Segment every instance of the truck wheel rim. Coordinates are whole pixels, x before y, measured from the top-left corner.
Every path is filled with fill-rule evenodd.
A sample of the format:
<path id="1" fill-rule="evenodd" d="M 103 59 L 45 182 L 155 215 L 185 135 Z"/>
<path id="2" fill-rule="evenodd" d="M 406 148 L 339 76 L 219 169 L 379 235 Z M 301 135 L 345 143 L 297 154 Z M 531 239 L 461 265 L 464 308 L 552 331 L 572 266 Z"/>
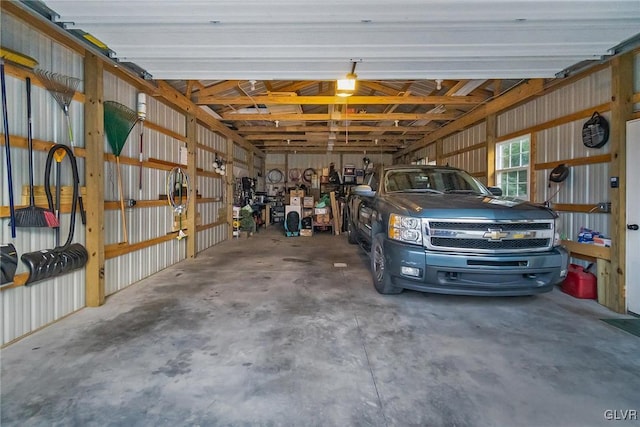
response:
<path id="1" fill-rule="evenodd" d="M 380 245 L 376 245 L 374 252 L 374 266 L 376 278 L 378 282 L 382 282 L 384 273 L 384 257 L 382 249 Z"/>

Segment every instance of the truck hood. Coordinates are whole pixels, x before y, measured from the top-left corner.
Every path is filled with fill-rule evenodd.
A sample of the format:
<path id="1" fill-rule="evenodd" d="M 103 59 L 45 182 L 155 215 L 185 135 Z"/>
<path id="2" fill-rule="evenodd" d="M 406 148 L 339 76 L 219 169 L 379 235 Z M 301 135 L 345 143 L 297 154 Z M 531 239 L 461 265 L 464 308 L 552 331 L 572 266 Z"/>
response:
<path id="1" fill-rule="evenodd" d="M 385 202 L 391 204 L 399 211 L 403 211 L 407 215 L 416 217 L 443 218 L 491 219 L 500 220 L 545 219 L 550 219 L 556 217 L 555 213 L 550 209 L 521 200 L 507 197 L 487 196 L 471 194 L 446 194 L 424 193 L 396 193 L 383 196 Z"/>

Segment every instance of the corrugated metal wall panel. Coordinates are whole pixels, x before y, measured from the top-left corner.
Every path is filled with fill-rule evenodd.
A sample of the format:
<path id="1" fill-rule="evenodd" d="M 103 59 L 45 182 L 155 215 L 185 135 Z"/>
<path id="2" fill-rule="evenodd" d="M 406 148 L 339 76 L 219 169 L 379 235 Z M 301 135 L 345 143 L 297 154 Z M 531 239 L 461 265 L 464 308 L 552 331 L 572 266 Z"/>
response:
<path id="1" fill-rule="evenodd" d="M 486 140 L 486 122 L 482 122 L 477 125 L 471 127 L 444 139 L 443 140 L 443 155 L 483 142 Z"/>
<path id="2" fill-rule="evenodd" d="M 83 307 L 85 302 L 84 295 L 84 271 L 77 271 L 56 278 L 0 292 L 0 345 L 8 342 L 37 329 Z M 8 14 L 1 14 L 0 21 L 2 45 L 32 57 L 39 62 L 38 68 L 82 79 L 83 67 L 83 58 L 65 47 L 48 39 L 44 34 L 31 28 Z M 69 145 L 65 115 L 49 92 L 33 78 L 31 94 L 32 98 L 33 138 Z M 13 242 L 19 255 L 44 249 L 52 249 L 55 245 L 54 233 L 51 229 L 33 228 L 18 228 L 16 239 L 11 238 L 8 217 L 0 220 L 0 242 Z M 27 137 L 26 84 L 24 80 L 7 75 L 6 81 L 8 106 L 9 134 Z M 17 206 L 22 204 L 22 187 L 28 185 L 29 179 L 28 166 L 28 151 L 14 146 L 11 151 L 14 199 Z M 83 104 L 72 100 L 70 107 L 70 119 L 77 146 L 83 146 Z M 43 185 L 46 152 L 34 151 L 34 185 Z M 60 238 L 63 244 L 67 237 L 70 214 L 63 214 L 61 218 Z M 66 159 L 62 165 L 61 184 L 72 185 L 69 163 Z M 85 234 L 78 215 L 74 233 L 74 242 L 85 243 Z M 9 205 L 7 179 L 2 179 L 0 199 L 3 206 Z M 0 155 L 0 174 L 6 177 L 4 148 Z M 84 158 L 77 158 L 82 185 L 84 181 Z M 28 269 L 19 261 L 17 274 L 26 273 Z M 56 184 L 55 163 L 51 175 L 51 183 Z M 2 133 L 6 132 L 4 126 L 0 124 Z M 84 87 L 81 82 L 79 92 Z"/>
<path id="3" fill-rule="evenodd" d="M 611 86 L 611 73 L 609 69 L 604 69 L 582 79 L 508 111 L 500 114 L 497 119 L 498 137 L 516 132 L 534 125 L 550 121 L 563 116 L 609 102 Z"/>
<path id="4" fill-rule="evenodd" d="M 435 161 L 436 159 L 436 147 L 435 143 L 430 145 L 422 148 L 415 153 L 412 157 L 412 161 L 420 159 L 428 158 L 429 161 Z"/>
<path id="5" fill-rule="evenodd" d="M 223 177 L 217 178 L 205 176 L 199 176 L 197 182 L 197 188 L 203 198 L 224 198 L 225 182 Z M 201 125 L 198 125 L 197 133 L 198 143 L 214 149 L 220 151 L 221 157 L 226 158 L 226 139 L 208 129 Z M 218 226 L 198 232 L 197 237 L 197 252 L 200 252 L 225 240 L 228 236 L 220 231 L 222 226 Z M 217 222 L 220 214 L 225 205 L 224 201 L 217 202 L 197 203 L 197 209 L 201 218 L 201 224 L 205 225 Z M 201 149 L 197 151 L 197 165 L 205 170 L 212 171 L 216 154 L 209 151 Z"/>

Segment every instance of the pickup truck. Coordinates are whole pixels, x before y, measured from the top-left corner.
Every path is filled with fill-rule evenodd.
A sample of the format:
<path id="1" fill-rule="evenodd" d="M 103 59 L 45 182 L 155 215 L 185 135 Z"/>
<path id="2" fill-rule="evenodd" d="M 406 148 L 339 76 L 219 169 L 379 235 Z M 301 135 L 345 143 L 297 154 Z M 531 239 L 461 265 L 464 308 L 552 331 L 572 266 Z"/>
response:
<path id="1" fill-rule="evenodd" d="M 557 214 L 544 206 L 502 196 L 500 188 L 488 188 L 462 169 L 440 166 L 395 165 L 374 169 L 365 174 L 364 183 L 353 188 L 347 200 L 347 234 L 349 243 L 359 244 L 369 251 L 374 288 L 382 294 L 400 293 L 404 289 L 446 294 L 502 296 L 530 295 L 549 291 L 567 276 L 569 253 L 560 243 L 556 222 Z"/>

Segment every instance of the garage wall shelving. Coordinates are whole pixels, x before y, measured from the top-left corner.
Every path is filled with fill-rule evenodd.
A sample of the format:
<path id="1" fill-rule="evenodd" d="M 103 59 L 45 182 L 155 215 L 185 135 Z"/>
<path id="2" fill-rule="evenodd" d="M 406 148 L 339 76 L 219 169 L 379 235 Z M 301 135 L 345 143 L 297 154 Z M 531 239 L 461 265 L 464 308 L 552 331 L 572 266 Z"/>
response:
<path id="1" fill-rule="evenodd" d="M 55 143 L 67 143 L 66 123 L 62 111 L 48 92 L 33 75 L 21 69 L 7 65 L 5 69 L 9 115 L 9 130 L 12 145 L 13 187 L 15 205 L 25 206 L 22 202 L 22 186 L 29 183 L 28 170 L 26 95 L 25 77 L 30 76 L 32 80 L 32 93 L 35 185 L 43 185 L 44 169 L 48 148 Z M 0 292 L 0 343 L 5 343 L 76 311 L 85 305 L 85 270 L 77 270 L 69 274 L 41 282 L 34 286 L 22 286 Z M 8 14 L 1 14 L 2 45 L 22 52 L 39 60 L 39 67 L 82 79 L 82 56 L 50 39 Z M 5 151 L 3 146 L 0 154 L 1 200 L 0 239 L 2 243 L 13 242 L 19 254 L 52 248 L 56 245 L 53 230 L 46 228 L 17 228 L 16 239 L 11 238 L 9 223 L 9 203 Z M 70 106 L 70 118 L 77 146 L 84 147 L 83 132 L 83 106 L 82 85 Z M 63 241 L 68 232 L 69 206 L 62 208 L 60 236 Z M 74 232 L 74 242 L 85 243 L 85 230 L 78 218 Z M 72 181 L 67 161 L 62 166 L 62 185 L 69 186 Z M 25 277 L 27 269 L 20 261 L 16 273 L 20 277 Z M 77 161 L 80 175 L 84 177 L 84 160 L 79 155 Z M 5 129 L 1 127 L 1 133 L 5 134 Z M 52 183 L 56 174 L 52 172 Z"/>
<path id="2" fill-rule="evenodd" d="M 70 108 L 81 184 L 86 185 L 85 165 L 88 151 L 97 149 L 85 143 L 85 89 L 87 80 L 101 81 L 102 101 L 116 101 L 135 110 L 138 92 L 147 93 L 147 113 L 143 135 L 142 192 L 139 191 L 139 147 L 140 125 L 134 127 L 120 155 L 124 198 L 136 200 L 136 205 L 126 210 L 128 244 L 123 244 L 114 155 L 102 132 L 103 171 L 103 232 L 101 252 L 103 267 L 100 272 L 104 284 L 102 299 L 142 279 L 208 248 L 228 238 L 229 176 L 222 176 L 213 171 L 213 160 L 217 154 L 226 160 L 229 171 L 233 170 L 234 157 L 247 160 L 249 151 L 226 136 L 224 127 L 198 111 L 187 99 L 163 87 L 157 88 L 112 64 L 106 57 L 93 55 L 104 65 L 100 80 L 84 73 L 87 53 L 82 44 L 58 33 L 56 28 L 44 28 L 6 12 L 2 6 L 2 45 L 37 59 L 40 68 L 82 79 Z M 94 281 L 88 279 L 88 267 L 48 280 L 23 286 L 28 271 L 19 260 L 16 281 L 0 290 L 0 345 L 6 344 L 89 305 L 88 288 L 95 287 Z M 44 165 L 48 149 L 55 143 L 68 143 L 66 125 L 62 111 L 32 71 L 10 64 L 6 64 L 14 195 L 17 207 L 21 207 L 22 186 L 28 184 L 28 164 L 25 76 L 32 77 L 32 89 L 35 185 L 42 185 Z M 180 147 L 191 147 L 187 165 L 182 164 L 189 172 L 197 197 L 190 210 L 198 210 L 199 221 L 191 211 L 187 239 L 178 240 L 173 230 L 173 212 L 160 195 L 166 194 L 166 171 L 181 164 Z M 16 240 L 10 235 L 7 180 L 3 178 L 0 199 L 0 241 L 15 244 L 18 254 L 55 247 L 53 231 L 41 228 L 18 228 Z M 73 240 L 86 246 L 89 236 L 78 217 Z M 61 237 L 67 235 L 70 206 L 63 206 Z M 70 171 L 63 165 L 62 184 L 69 187 L 72 183 Z M 0 152 L 1 174 L 6 177 L 4 148 Z M 196 123 L 190 136 L 189 121 Z"/>

